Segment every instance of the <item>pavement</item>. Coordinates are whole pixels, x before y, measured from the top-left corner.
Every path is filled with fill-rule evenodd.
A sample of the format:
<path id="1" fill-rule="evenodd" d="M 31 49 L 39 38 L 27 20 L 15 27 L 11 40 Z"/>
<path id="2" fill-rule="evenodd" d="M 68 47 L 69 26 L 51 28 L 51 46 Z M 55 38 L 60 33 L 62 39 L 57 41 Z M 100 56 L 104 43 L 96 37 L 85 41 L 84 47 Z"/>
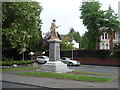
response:
<path id="1" fill-rule="evenodd" d="M 19 72 L 21 71 L 17 71 L 15 72 L 10 72 L 2 73 L 2 77 L 1 81 L 12 83 L 22 84 L 34 86 L 38 87 L 42 87 L 55 88 L 63 89 L 66 88 L 118 88 L 118 78 L 117 78 L 112 81 L 106 83 L 96 82 L 79 81 L 69 80 L 56 79 L 52 78 L 36 77 L 30 76 L 24 76 L 16 75 L 14 74 Z"/>

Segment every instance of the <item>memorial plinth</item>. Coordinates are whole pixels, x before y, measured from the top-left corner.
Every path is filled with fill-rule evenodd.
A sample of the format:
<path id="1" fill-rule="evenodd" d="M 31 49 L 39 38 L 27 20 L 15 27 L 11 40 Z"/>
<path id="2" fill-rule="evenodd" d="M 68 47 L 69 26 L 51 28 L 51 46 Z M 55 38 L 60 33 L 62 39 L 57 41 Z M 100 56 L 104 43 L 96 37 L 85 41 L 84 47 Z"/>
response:
<path id="1" fill-rule="evenodd" d="M 57 39 L 50 39 L 49 41 L 48 39 L 49 45 L 49 62 L 45 63 L 47 64 L 42 65 L 42 69 L 41 70 L 46 72 L 50 72 L 63 73 L 71 71 L 67 66 L 67 64 L 62 63 L 60 60 L 60 44 L 61 40 Z"/>

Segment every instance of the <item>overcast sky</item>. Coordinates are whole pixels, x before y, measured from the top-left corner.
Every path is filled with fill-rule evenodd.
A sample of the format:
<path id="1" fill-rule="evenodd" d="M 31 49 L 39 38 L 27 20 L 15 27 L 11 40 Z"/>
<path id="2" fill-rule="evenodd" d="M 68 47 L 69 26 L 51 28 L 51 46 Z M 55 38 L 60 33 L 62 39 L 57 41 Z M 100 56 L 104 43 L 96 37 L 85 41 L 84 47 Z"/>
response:
<path id="1" fill-rule="evenodd" d="M 79 8 L 81 4 L 82 0 L 36 0 L 34 1 L 40 2 L 43 8 L 43 11 L 42 11 L 40 16 L 42 20 L 43 23 L 42 28 L 42 32 L 45 33 L 49 31 L 51 22 L 54 19 L 56 19 L 56 23 L 57 25 L 61 25 L 62 26 L 57 29 L 57 31 L 61 34 L 67 34 L 72 26 L 76 31 L 78 31 L 82 36 L 85 33 L 86 29 L 82 23 L 82 20 L 78 17 L 80 17 L 80 13 Z M 118 3 L 120 0 L 100 0 L 98 1 L 102 4 L 102 8 L 100 9 L 107 10 L 109 6 L 110 4 L 112 8 L 115 12 L 116 13 L 118 13 Z M 87 0 L 83 0 L 85 1 Z"/>

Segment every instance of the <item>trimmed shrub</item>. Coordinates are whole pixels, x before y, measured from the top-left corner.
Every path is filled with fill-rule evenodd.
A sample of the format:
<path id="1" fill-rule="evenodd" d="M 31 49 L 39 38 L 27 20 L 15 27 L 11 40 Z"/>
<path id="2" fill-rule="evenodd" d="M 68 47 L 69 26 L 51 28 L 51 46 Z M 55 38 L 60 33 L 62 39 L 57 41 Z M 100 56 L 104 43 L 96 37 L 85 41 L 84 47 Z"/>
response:
<path id="1" fill-rule="evenodd" d="M 22 61 L 2 61 L 2 66 L 13 66 L 13 64 L 21 65 L 30 64 L 34 63 L 34 60 L 24 60 L 26 61 L 20 60 Z"/>
<path id="2" fill-rule="evenodd" d="M 120 50 L 118 51 L 116 51 L 114 52 L 112 57 L 116 58 L 120 58 Z"/>

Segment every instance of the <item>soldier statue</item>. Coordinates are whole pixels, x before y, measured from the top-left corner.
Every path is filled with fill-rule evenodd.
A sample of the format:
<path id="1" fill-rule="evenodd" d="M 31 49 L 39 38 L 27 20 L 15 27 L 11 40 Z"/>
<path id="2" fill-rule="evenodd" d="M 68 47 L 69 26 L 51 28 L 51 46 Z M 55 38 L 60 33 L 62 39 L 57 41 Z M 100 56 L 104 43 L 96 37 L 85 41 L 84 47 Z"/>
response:
<path id="1" fill-rule="evenodd" d="M 51 37 L 50 39 L 59 39 L 58 36 L 57 31 L 56 33 L 56 28 L 60 27 L 58 26 L 56 26 L 55 22 L 57 21 L 54 19 L 53 18 L 50 29 L 51 31 L 51 35 L 50 33 Z"/>

